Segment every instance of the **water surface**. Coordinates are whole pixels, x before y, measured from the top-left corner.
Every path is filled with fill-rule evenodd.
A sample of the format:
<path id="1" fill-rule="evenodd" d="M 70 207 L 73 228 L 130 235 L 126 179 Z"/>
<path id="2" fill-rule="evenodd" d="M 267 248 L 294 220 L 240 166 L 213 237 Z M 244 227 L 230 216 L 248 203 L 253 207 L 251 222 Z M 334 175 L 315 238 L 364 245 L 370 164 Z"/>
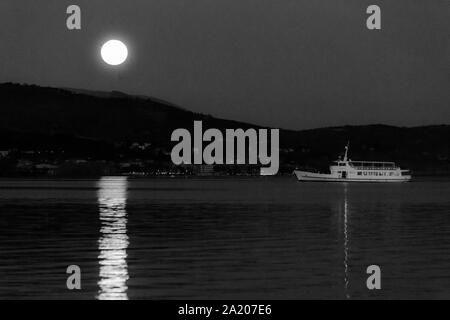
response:
<path id="1" fill-rule="evenodd" d="M 298 183 L 295 178 L 181 179 L 134 180 L 121 177 L 105 177 L 98 180 L 0 180 L 0 299 L 26 298 L 39 299 L 245 299 L 450 298 L 450 181 L 423 180 L 405 184 L 346 184 Z M 366 267 L 376 264 L 382 268 L 382 291 L 368 291 L 366 285 Z M 82 291 L 69 291 L 66 287 L 68 265 L 79 265 L 82 272 Z"/>

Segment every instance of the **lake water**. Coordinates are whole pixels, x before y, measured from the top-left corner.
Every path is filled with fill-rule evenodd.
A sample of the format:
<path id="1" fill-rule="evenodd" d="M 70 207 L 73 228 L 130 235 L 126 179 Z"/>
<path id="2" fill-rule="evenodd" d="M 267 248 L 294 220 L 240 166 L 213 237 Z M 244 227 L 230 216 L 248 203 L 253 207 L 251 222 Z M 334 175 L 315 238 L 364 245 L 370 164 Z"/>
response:
<path id="1" fill-rule="evenodd" d="M 0 299 L 27 298 L 40 299 L 301 299 L 450 298 L 450 181 L 423 180 L 405 184 L 346 184 L 298 183 L 294 177 L 274 178 L 211 179 L 164 179 L 134 180 L 121 177 L 105 177 L 99 180 L 0 180 Z M 382 290 L 370 292 L 366 286 L 366 268 L 371 265 L 381 266 Z M 68 265 L 77 265 L 81 268 L 82 291 L 69 291 L 66 286 Z"/>

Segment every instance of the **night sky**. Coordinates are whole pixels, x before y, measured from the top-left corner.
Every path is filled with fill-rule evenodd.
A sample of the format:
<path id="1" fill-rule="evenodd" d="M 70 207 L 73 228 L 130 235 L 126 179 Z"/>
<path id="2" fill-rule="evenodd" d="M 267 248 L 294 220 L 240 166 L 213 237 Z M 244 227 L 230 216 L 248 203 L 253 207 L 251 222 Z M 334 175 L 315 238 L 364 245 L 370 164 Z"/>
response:
<path id="1" fill-rule="evenodd" d="M 129 93 L 147 95 L 170 101 L 191 110 L 225 118 L 272 126 L 297 129 L 350 124 L 367 124 L 380 123 L 407 126 L 450 123 L 450 38 L 450 6 L 448 0 L 398 0 L 392 1 L 366 0 L 79 0 L 0 0 L 0 82 L 17 82 L 59 87 L 84 88 L 94 90 L 118 90 Z M 100 47 L 106 40 L 115 38 L 126 42 L 130 51 L 129 61 L 117 68 L 105 65 L 99 56 Z M 82 8 L 82 31 L 69 31 L 66 27 L 66 7 L 76 3 Z M 366 7 L 375 3 L 382 8 L 382 31 L 371 31 L 366 28 Z"/>

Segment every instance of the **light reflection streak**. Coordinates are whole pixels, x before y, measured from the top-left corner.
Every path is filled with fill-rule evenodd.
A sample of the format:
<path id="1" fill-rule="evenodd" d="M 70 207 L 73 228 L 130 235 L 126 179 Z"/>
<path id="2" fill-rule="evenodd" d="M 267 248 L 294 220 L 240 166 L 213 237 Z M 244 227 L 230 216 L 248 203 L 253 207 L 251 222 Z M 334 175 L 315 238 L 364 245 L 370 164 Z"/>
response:
<path id="1" fill-rule="evenodd" d="M 127 289 L 128 291 L 127 282 L 129 278 L 127 260 L 127 250 L 129 243 L 129 238 L 127 234 L 127 214 L 126 207 L 128 182 L 127 177 L 102 177 L 98 183 L 98 200 L 100 215 L 101 228 L 98 243 L 100 253 L 99 258 L 100 269 L 98 285 L 99 285 L 99 290 L 97 298 L 100 300 L 128 300 Z"/>
<path id="2" fill-rule="evenodd" d="M 345 184 L 344 187 L 344 274 L 345 294 L 347 299 L 350 299 L 349 288 L 350 281 L 349 276 L 349 267 L 348 263 L 349 257 L 349 236 L 348 225 L 349 213 L 348 198 L 347 194 L 348 194 L 347 184 Z"/>

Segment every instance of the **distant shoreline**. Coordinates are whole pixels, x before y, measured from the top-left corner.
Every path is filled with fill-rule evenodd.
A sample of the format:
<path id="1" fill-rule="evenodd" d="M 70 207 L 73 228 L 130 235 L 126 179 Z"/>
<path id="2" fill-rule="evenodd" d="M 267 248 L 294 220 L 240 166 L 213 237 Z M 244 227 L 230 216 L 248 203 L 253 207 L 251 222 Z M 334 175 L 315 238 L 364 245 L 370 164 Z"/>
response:
<path id="1" fill-rule="evenodd" d="M 66 177 L 81 178 L 136 173 L 145 177 L 164 175 L 204 176 L 210 174 L 215 176 L 260 175 L 260 168 L 254 165 L 242 166 L 219 165 L 212 169 L 207 167 L 201 168 L 192 165 L 175 166 L 171 158 L 174 145 L 170 138 L 173 131 L 180 128 L 191 128 L 194 121 L 202 121 L 204 128 L 215 128 L 219 130 L 259 128 L 258 125 L 216 118 L 208 115 L 195 113 L 163 101 L 150 98 L 136 97 L 117 93 L 101 94 L 89 92 L 75 93 L 71 90 L 14 84 L 0 84 L 0 94 L 3 98 L 0 108 L 2 115 L 0 123 L 0 177 Z M 394 161 L 402 168 L 411 170 L 413 177 L 426 176 L 450 176 L 450 125 L 437 125 L 418 127 L 397 127 L 379 124 L 372 125 L 332 127 L 297 131 L 280 129 L 279 162 L 279 174 L 291 174 L 296 168 L 309 171 L 326 171 L 330 164 L 342 155 L 343 147 L 350 142 L 352 160 L 363 159 L 373 161 Z"/>
<path id="2" fill-rule="evenodd" d="M 82 176 L 65 176 L 43 175 L 30 176 L 28 175 L 22 175 L 0 176 L 0 181 L 5 180 L 82 180 L 96 180 L 106 176 L 113 177 L 127 177 L 132 180 L 161 180 L 184 179 L 221 179 L 225 180 L 261 179 L 273 179 L 291 177 L 295 177 L 293 173 L 291 174 L 286 173 L 284 174 L 278 174 L 274 176 L 248 175 L 223 175 L 219 174 L 213 175 L 134 175 L 118 174 L 104 175 Z M 441 172 L 432 174 L 423 172 L 421 173 L 413 173 L 413 180 L 431 178 L 441 178 L 450 179 L 450 172 Z"/>

